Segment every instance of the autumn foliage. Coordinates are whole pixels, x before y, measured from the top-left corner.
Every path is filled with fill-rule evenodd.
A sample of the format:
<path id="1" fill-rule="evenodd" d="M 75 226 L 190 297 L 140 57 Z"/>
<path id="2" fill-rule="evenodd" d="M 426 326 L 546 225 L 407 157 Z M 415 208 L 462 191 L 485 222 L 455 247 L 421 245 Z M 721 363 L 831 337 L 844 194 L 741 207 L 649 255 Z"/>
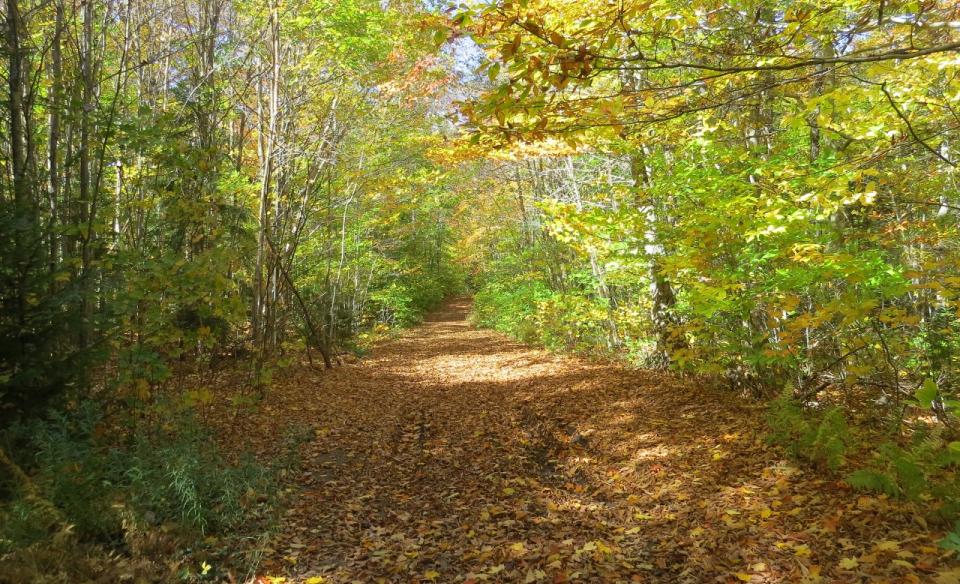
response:
<path id="1" fill-rule="evenodd" d="M 960 538 L 960 214 L 957 137 L 960 123 L 960 7 L 950 1 L 782 0 L 507 0 L 458 3 L 406 0 L 160 0 L 4 0 L 0 103 L 0 581 L 119 579 L 461 582 L 674 581 L 955 581 Z"/>

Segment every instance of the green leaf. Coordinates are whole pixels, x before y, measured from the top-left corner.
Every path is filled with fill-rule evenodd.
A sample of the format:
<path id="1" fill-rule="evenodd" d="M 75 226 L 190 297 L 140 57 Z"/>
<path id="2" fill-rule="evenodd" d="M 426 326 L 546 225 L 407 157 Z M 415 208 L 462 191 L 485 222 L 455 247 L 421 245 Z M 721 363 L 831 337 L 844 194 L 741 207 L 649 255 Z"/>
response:
<path id="1" fill-rule="evenodd" d="M 938 388 L 936 382 L 931 379 L 927 379 L 920 388 L 916 391 L 915 396 L 922 408 L 930 408 L 933 402 L 936 398 L 938 394 Z"/>
<path id="2" fill-rule="evenodd" d="M 947 550 L 957 551 L 960 552 L 960 521 L 955 526 L 954 530 L 946 535 L 943 539 L 938 542 L 940 547 Z"/>
<path id="3" fill-rule="evenodd" d="M 850 474 L 846 477 L 846 481 L 854 488 L 858 490 L 876 491 L 885 493 L 894 496 L 898 494 L 900 490 L 895 481 L 886 474 L 876 470 L 870 469 L 860 469 Z"/>

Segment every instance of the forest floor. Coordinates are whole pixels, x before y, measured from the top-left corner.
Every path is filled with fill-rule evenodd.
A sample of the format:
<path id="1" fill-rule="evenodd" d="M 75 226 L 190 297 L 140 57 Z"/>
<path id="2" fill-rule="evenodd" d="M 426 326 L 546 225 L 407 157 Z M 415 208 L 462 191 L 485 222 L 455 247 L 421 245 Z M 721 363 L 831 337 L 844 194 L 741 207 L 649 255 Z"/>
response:
<path id="1" fill-rule="evenodd" d="M 960 582 L 957 558 L 935 544 L 944 533 L 927 524 L 919 508 L 880 496 L 853 492 L 844 483 L 791 462 L 763 441 L 762 407 L 675 377 L 561 356 L 518 344 L 495 332 L 473 328 L 467 321 L 470 301 L 459 298 L 432 315 L 422 325 L 376 347 L 368 359 L 324 373 L 305 368 L 284 374 L 254 417 L 245 420 L 239 431 L 260 445 L 291 424 L 310 429 L 311 437 L 302 447 L 303 465 L 291 484 L 294 494 L 259 568 L 262 582 L 704 582 Z"/>

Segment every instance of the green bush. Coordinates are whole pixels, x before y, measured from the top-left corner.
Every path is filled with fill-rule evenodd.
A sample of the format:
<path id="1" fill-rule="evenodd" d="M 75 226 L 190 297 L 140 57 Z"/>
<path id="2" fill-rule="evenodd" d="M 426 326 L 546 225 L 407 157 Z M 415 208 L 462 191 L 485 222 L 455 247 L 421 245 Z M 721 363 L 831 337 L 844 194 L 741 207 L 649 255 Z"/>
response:
<path id="1" fill-rule="evenodd" d="M 437 272 L 407 274 L 394 279 L 371 292 L 369 309 L 374 316 L 375 321 L 393 327 L 404 327 L 412 325 L 419 321 L 425 313 L 434 308 L 446 297 L 462 290 L 461 278 L 451 270 L 441 270 Z"/>
<path id="2" fill-rule="evenodd" d="M 554 291 L 545 282 L 537 280 L 517 280 L 495 280 L 484 285 L 474 296 L 473 319 L 476 324 L 497 330 L 524 342 L 535 344 L 556 351 L 566 351 L 589 355 L 601 355 L 609 357 L 623 357 L 639 362 L 639 355 L 648 350 L 649 343 L 637 323 L 645 320 L 636 310 L 610 309 L 609 301 L 584 290 L 561 292 Z"/>
<path id="3" fill-rule="evenodd" d="M 539 303 L 536 319 L 540 344 L 549 349 L 571 351 L 588 354 L 605 353 L 609 347 L 610 337 L 609 313 L 606 299 L 572 294 L 554 295 Z"/>
<path id="4" fill-rule="evenodd" d="M 371 293 L 371 303 L 375 307 L 377 321 L 392 326 L 406 326 L 413 323 L 419 314 L 415 309 L 413 291 L 403 284 L 395 282 L 384 288 Z"/>
<path id="5" fill-rule="evenodd" d="M 534 280 L 519 282 L 497 281 L 486 284 L 474 295 L 473 319 L 479 325 L 497 330 L 522 341 L 542 343 L 541 330 L 537 318 L 540 303 L 556 296 L 544 282 Z"/>
<path id="6" fill-rule="evenodd" d="M 889 442 L 881 444 L 877 449 L 869 466 L 855 471 L 847 476 L 847 482 L 856 489 L 884 492 L 893 496 L 901 496 L 911 501 L 934 500 L 939 503 L 938 513 L 948 517 L 954 515 L 960 508 L 960 486 L 957 482 L 957 468 L 960 463 L 960 452 L 946 444 L 940 436 L 921 427 L 913 435 L 908 445 L 902 446 Z"/>
<path id="7" fill-rule="evenodd" d="M 15 452 L 29 452 L 33 454 L 19 462 L 30 475 L 41 496 L 58 508 L 80 540 L 107 543 L 119 542 L 132 521 L 138 526 L 176 524 L 198 534 L 221 531 L 237 526 L 245 517 L 250 495 L 272 492 L 272 471 L 250 461 L 233 464 L 226 461 L 209 435 L 188 415 L 182 415 L 161 427 L 136 431 L 119 441 L 109 441 L 100 431 L 103 416 L 97 406 L 89 402 L 71 412 L 52 412 L 46 419 L 14 427 L 4 437 L 5 443 L 19 445 Z M 6 485 L 8 502 L 0 504 L 0 550 L 9 550 L 35 543 L 48 535 L 36 519 L 39 512 L 10 485 Z"/>
<path id="8" fill-rule="evenodd" d="M 836 408 L 831 408 L 819 413 L 806 412 L 788 391 L 770 404 L 767 415 L 767 422 L 771 430 L 768 440 L 785 448 L 791 456 L 804 459 L 835 471 L 845 464 L 847 454 L 853 443 L 853 437 L 842 412 Z"/>
<path id="9" fill-rule="evenodd" d="M 909 442 L 902 446 L 889 440 L 874 448 L 858 437 L 848 425 L 842 412 L 837 407 L 818 412 L 805 409 L 788 391 L 772 402 L 768 409 L 769 441 L 783 447 L 789 455 L 835 471 L 844 466 L 851 451 L 868 449 L 872 451 L 870 462 L 865 467 L 854 469 L 845 476 L 846 480 L 854 489 L 878 492 L 916 502 L 927 501 L 932 512 L 948 519 L 954 517 L 960 509 L 960 484 L 957 480 L 957 470 L 960 465 L 960 450 L 955 443 L 948 443 L 941 435 L 943 429 L 931 430 L 923 425 L 913 429 Z"/>

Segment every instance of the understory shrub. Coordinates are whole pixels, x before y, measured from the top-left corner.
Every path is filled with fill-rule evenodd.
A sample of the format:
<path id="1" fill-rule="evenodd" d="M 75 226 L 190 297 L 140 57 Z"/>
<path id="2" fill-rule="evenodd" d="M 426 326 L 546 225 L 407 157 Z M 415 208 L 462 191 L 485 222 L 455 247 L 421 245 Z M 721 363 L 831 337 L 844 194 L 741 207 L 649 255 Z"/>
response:
<path id="1" fill-rule="evenodd" d="M 865 467 L 854 471 L 847 476 L 847 482 L 856 489 L 882 492 L 892 496 L 900 496 L 912 501 L 932 501 L 936 513 L 948 518 L 955 516 L 960 509 L 960 486 L 957 481 L 957 470 L 960 463 L 960 450 L 945 443 L 941 436 L 923 426 L 915 431 L 905 447 L 892 442 L 882 443 L 874 452 L 871 462 Z"/>
<path id="2" fill-rule="evenodd" d="M 787 391 L 768 406 L 769 441 L 783 447 L 788 454 L 832 471 L 848 467 L 855 451 L 867 456 L 869 462 L 847 472 L 844 480 L 855 489 L 882 493 L 916 502 L 923 502 L 932 515 L 951 522 L 960 510 L 960 483 L 956 474 L 960 464 L 960 443 L 947 441 L 943 435 L 943 428 L 917 423 L 908 436 L 899 441 L 889 440 L 874 446 L 875 442 L 866 439 L 853 427 L 849 426 L 842 411 L 834 406 L 820 411 L 804 407 Z"/>
<path id="3" fill-rule="evenodd" d="M 580 354 L 624 357 L 632 361 L 641 362 L 642 356 L 649 351 L 649 341 L 641 331 L 646 319 L 636 310 L 619 308 L 612 311 L 607 300 L 585 292 L 558 292 L 551 290 L 545 282 L 533 280 L 520 282 L 500 281 L 489 282 L 474 295 L 473 319 L 476 324 L 502 332 L 521 341 L 539 345 L 551 350 L 575 352 Z"/>
<path id="4" fill-rule="evenodd" d="M 604 352 L 612 345 L 608 306 L 605 300 L 597 298 L 571 294 L 559 294 L 540 302 L 537 307 L 536 323 L 539 334 L 539 343 L 550 350 L 563 350 L 584 353 L 597 353 Z"/>
<path id="5" fill-rule="evenodd" d="M 485 285 L 474 296 L 473 318 L 478 325 L 491 328 L 525 342 L 538 342 L 541 336 L 537 321 L 539 303 L 554 297 L 554 294 L 544 282 L 533 280 L 514 282 L 494 281 Z"/>
<path id="6" fill-rule="evenodd" d="M 401 276 L 380 287 L 373 290 L 370 295 L 370 309 L 377 323 L 384 324 L 393 327 L 405 327 L 410 326 L 421 320 L 424 314 L 435 307 L 446 297 L 460 292 L 462 288 L 461 277 L 452 270 L 441 270 L 437 272 L 420 272 Z"/>
<path id="7" fill-rule="evenodd" d="M 784 447 L 791 456 L 804 459 L 832 470 L 837 470 L 846 462 L 846 456 L 852 445 L 853 437 L 842 412 L 835 407 L 815 414 L 805 412 L 788 392 L 770 403 L 767 415 L 767 421 L 770 427 L 769 441 Z"/>
<path id="8" fill-rule="evenodd" d="M 186 413 L 155 428 L 141 429 L 120 437 L 106 431 L 102 411 L 90 401 L 71 411 L 56 411 L 28 424 L 14 426 L 3 438 L 7 452 L 32 453 L 17 460 L 42 498 L 57 508 L 80 540 L 119 545 L 128 530 L 173 524 L 198 536 L 234 528 L 246 518 L 248 507 L 258 496 L 273 492 L 274 472 L 249 460 L 231 463 L 221 454 L 211 436 Z M 21 491 L 20 486 L 8 482 L 1 487 L 7 502 L 0 502 L 0 553 L 36 543 L 49 535 L 37 514 L 42 512 Z"/>

